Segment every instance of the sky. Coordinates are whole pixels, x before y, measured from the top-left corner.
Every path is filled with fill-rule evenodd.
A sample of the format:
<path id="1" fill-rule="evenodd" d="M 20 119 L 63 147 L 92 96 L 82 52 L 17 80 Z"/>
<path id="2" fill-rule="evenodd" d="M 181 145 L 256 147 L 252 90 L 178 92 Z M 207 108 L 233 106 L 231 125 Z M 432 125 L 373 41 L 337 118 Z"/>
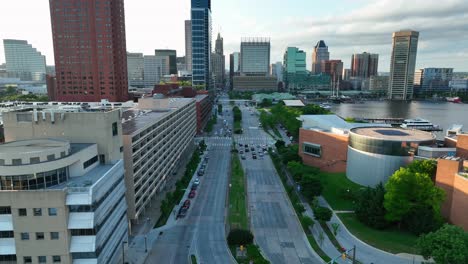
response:
<path id="1" fill-rule="evenodd" d="M 307 65 L 310 70 L 312 49 L 319 40 L 323 39 L 329 47 L 330 59 L 342 59 L 346 68 L 350 68 L 351 54 L 365 51 L 379 54 L 379 72 L 389 72 L 392 40 L 392 32 L 404 29 L 412 29 L 420 32 L 417 60 L 417 68 L 432 67 L 453 67 L 457 72 L 468 71 L 468 0 L 328 0 L 324 1 L 310 0 L 212 0 L 213 39 L 219 31 L 224 39 L 224 49 L 228 68 L 229 53 L 240 50 L 240 41 L 242 37 L 269 37 L 271 41 L 271 63 L 282 60 L 285 49 L 289 46 L 297 47 L 307 52 Z M 176 49 L 179 56 L 185 54 L 184 20 L 190 19 L 190 0 L 125 0 L 127 50 L 131 52 L 141 52 L 145 54 L 154 54 L 154 49 L 167 48 Z M 49 0 L 0 0 L 0 39 L 10 38 L 26 40 L 45 55 L 48 65 L 53 65 L 53 48 L 50 23 Z M 3 43 L 0 43 L 0 63 L 4 63 Z"/>

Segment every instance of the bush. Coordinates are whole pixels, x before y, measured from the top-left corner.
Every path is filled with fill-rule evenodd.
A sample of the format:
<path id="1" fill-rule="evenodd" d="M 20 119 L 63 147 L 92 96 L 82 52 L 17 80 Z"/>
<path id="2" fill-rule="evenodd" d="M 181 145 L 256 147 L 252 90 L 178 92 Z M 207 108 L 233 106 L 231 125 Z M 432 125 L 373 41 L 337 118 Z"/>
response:
<path id="1" fill-rule="evenodd" d="M 315 197 L 321 195 L 323 188 L 322 184 L 321 184 L 320 180 L 311 175 L 306 174 L 308 175 L 303 175 L 302 179 L 300 183 L 301 185 L 301 191 L 306 198 L 310 200 L 311 200 Z"/>
<path id="2" fill-rule="evenodd" d="M 307 229 L 312 226 L 313 226 L 314 222 L 313 219 L 305 215 L 301 215 L 303 216 L 300 216 L 300 221 L 302 225 L 306 232 L 310 231 Z"/>
<path id="3" fill-rule="evenodd" d="M 313 208 L 314 215 L 315 219 L 322 222 L 329 222 L 332 216 L 332 212 L 329 208 L 325 207 L 318 206 L 318 207 Z"/>
<path id="4" fill-rule="evenodd" d="M 302 203 L 295 203 L 293 206 L 297 214 L 300 215 L 306 211 L 305 208 Z"/>
<path id="5" fill-rule="evenodd" d="M 250 231 L 242 229 L 232 229 L 229 233 L 227 239 L 229 245 L 247 245 L 253 243 L 253 235 Z"/>

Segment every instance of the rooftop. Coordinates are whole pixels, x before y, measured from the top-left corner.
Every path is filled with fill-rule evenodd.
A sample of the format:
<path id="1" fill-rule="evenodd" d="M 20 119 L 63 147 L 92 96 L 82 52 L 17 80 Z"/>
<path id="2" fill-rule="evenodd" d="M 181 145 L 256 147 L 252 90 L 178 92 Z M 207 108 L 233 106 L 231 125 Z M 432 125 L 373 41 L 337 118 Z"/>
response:
<path id="1" fill-rule="evenodd" d="M 381 139 L 395 141 L 426 141 L 435 140 L 435 136 L 431 133 L 418 130 L 403 129 L 399 128 L 388 127 L 382 128 L 384 127 L 359 127 L 351 130 L 351 132 L 357 134 L 376 139 Z"/>
<path id="2" fill-rule="evenodd" d="M 353 128 L 360 127 L 367 127 L 371 126 L 375 127 L 377 124 L 363 123 L 350 123 L 346 121 L 340 117 L 336 115 L 302 115 L 298 118 L 302 123 L 302 128 L 312 130 L 319 130 L 329 132 L 340 132 L 340 134 L 343 134 L 343 131 L 348 131 Z M 390 125 L 383 124 L 379 127 L 390 127 Z"/>
<path id="3" fill-rule="evenodd" d="M 55 149 L 61 149 L 69 147 L 70 145 L 69 141 L 58 139 L 31 139 L 29 140 L 23 140 L 8 142 L 0 145 L 0 155 L 7 154 L 14 156 L 25 153 L 38 153 L 42 152 L 46 150 Z"/>
<path id="4" fill-rule="evenodd" d="M 61 184 L 46 188 L 48 189 L 57 190 L 64 189 L 65 187 L 70 188 L 88 188 L 92 186 L 100 179 L 105 175 L 107 171 L 108 171 L 116 165 L 114 164 L 99 164 L 94 168 L 87 173 L 81 176 L 74 177 L 70 177 L 68 181 Z"/>
<path id="5" fill-rule="evenodd" d="M 303 102 L 300 100 L 283 100 L 283 102 L 284 102 L 286 106 L 295 107 L 303 107 L 305 106 Z"/>
<path id="6" fill-rule="evenodd" d="M 153 110 L 145 110 L 131 109 L 124 112 L 123 111 L 122 118 L 124 120 L 122 123 L 123 135 L 130 135 L 136 131 L 147 126 L 156 122 L 166 115 L 174 110 L 169 109 Z"/>

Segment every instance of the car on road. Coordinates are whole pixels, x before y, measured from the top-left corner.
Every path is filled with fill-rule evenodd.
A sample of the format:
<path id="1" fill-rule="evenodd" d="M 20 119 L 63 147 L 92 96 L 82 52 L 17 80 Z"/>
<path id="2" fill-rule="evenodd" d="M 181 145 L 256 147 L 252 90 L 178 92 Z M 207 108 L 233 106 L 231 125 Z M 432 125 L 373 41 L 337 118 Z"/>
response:
<path id="1" fill-rule="evenodd" d="M 257 159 L 257 156 L 255 155 L 252 156 L 253 159 Z"/>
<path id="2" fill-rule="evenodd" d="M 197 191 L 194 190 L 190 191 L 190 192 L 188 196 L 190 199 L 194 198 L 196 196 L 196 192 Z"/>
<path id="3" fill-rule="evenodd" d="M 194 182 L 195 185 L 199 185 L 200 183 L 200 182 L 199 178 L 196 178 Z"/>
<path id="4" fill-rule="evenodd" d="M 184 208 L 188 208 L 186 209 L 190 208 L 191 201 L 188 199 L 186 199 L 182 207 Z"/>
<path id="5" fill-rule="evenodd" d="M 240 154 L 244 154 L 244 151 L 242 150 L 239 151 Z"/>
<path id="6" fill-rule="evenodd" d="M 265 155 L 262 153 L 260 153 L 259 156 L 262 157 Z"/>
<path id="7" fill-rule="evenodd" d="M 246 153 L 250 151 L 248 148 L 245 148 L 245 151 Z"/>
<path id="8" fill-rule="evenodd" d="M 239 146 L 242 147 L 244 145 L 241 143 L 239 143 Z"/>
<path id="9" fill-rule="evenodd" d="M 255 148 L 253 147 L 250 148 L 251 151 L 255 151 Z"/>
<path id="10" fill-rule="evenodd" d="M 246 159 L 246 156 L 245 155 L 241 155 L 241 159 L 244 160 Z"/>

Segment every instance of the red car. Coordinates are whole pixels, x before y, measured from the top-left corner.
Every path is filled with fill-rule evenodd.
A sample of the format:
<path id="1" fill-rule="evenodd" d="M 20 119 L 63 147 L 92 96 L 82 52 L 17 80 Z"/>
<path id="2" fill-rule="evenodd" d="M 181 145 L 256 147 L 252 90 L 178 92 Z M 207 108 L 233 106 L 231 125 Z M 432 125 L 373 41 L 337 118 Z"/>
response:
<path id="1" fill-rule="evenodd" d="M 195 197 L 196 193 L 196 192 L 197 191 L 193 190 L 189 193 L 188 197 L 191 199 Z"/>
<path id="2" fill-rule="evenodd" d="M 183 208 L 187 208 L 187 210 L 190 206 L 190 202 L 191 203 L 189 199 L 185 200 L 185 201 L 183 205 Z"/>

